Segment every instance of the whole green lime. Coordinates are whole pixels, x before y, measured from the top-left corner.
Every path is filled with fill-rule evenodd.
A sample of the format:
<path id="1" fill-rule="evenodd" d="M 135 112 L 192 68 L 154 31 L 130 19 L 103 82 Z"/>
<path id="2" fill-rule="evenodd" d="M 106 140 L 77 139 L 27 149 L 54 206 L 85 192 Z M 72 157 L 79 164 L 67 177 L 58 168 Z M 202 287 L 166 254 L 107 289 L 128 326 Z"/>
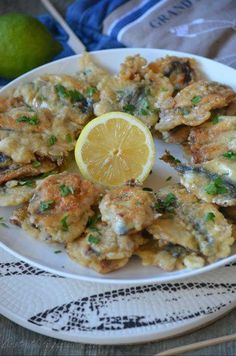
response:
<path id="1" fill-rule="evenodd" d="M 61 44 L 55 40 L 42 23 L 35 18 L 24 14 L 9 13 L 5 15 L 0 16 L 0 77 L 8 79 L 12 79 L 32 69 L 49 61 L 62 50 Z"/>

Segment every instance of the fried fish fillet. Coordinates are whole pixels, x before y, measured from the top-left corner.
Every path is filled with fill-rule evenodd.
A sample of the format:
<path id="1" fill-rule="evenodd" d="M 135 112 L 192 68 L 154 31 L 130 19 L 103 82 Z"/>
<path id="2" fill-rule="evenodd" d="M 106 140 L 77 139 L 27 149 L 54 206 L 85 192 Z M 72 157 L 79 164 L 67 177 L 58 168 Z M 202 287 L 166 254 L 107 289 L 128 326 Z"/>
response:
<path id="1" fill-rule="evenodd" d="M 205 263 L 204 258 L 189 250 L 184 248 L 184 247 L 160 240 L 156 240 L 152 239 L 147 243 L 139 247 L 134 253 L 136 255 L 140 257 L 142 262 L 143 266 L 157 266 L 168 272 L 185 268 L 194 269 L 203 267 Z"/>
<path id="2" fill-rule="evenodd" d="M 110 111 L 123 111 L 136 116 L 151 129 L 158 120 L 159 106 L 163 100 L 167 100 L 173 94 L 173 87 L 170 82 L 169 79 L 154 73 L 149 70 L 147 73 L 140 74 L 139 69 L 139 64 L 135 63 L 143 60 L 138 56 L 133 57 L 128 57 L 121 70 L 120 74 L 117 76 L 105 78 L 98 86 L 100 93 L 100 101 L 94 104 L 94 110 L 97 116 Z M 130 69 L 127 69 L 129 61 L 130 62 L 134 63 L 133 73 L 128 73 Z"/>
<path id="3" fill-rule="evenodd" d="M 223 155 L 226 151 L 231 151 L 236 153 L 236 116 L 225 116 L 217 115 L 212 120 L 205 123 L 197 127 L 192 128 L 189 135 L 189 143 L 194 163 L 199 163 L 211 160 L 219 156 Z"/>
<path id="4" fill-rule="evenodd" d="M 173 166 L 180 174 L 180 181 L 188 191 L 204 201 L 214 203 L 220 206 L 232 206 L 236 205 L 236 160 L 232 160 L 229 158 L 223 157 L 219 157 L 210 161 L 194 165 L 181 163 L 168 153 L 166 153 L 161 159 Z"/>
<path id="5" fill-rule="evenodd" d="M 148 66 L 153 72 L 158 73 L 162 73 L 166 78 L 167 76 L 174 87 L 175 91 L 178 91 L 198 80 L 200 80 L 202 76 L 198 68 L 197 63 L 193 58 L 184 58 L 173 56 L 167 56 L 150 63 Z"/>
<path id="6" fill-rule="evenodd" d="M 98 203 L 100 192 L 92 183 L 81 179 L 78 174 L 61 173 L 56 175 L 51 176 L 43 180 L 36 188 L 27 208 L 27 214 L 20 223 L 23 229 L 31 235 L 41 240 L 65 243 L 72 241 L 81 235 L 85 229 L 89 217 L 93 215 L 92 206 Z"/>
<path id="7" fill-rule="evenodd" d="M 115 233 L 110 226 L 103 222 L 98 221 L 94 225 L 87 228 L 82 236 L 76 240 L 67 244 L 67 251 L 70 257 L 84 266 L 92 268 L 101 273 L 107 273 L 118 269 L 127 264 L 134 251 L 142 244 L 146 241 L 141 235 L 141 234 L 125 235 L 120 236 Z"/>
<path id="8" fill-rule="evenodd" d="M 216 82 L 202 80 L 193 83 L 183 89 L 174 97 L 162 103 L 160 115 L 160 120 L 155 127 L 157 131 L 168 131 L 182 124 L 189 126 L 197 126 L 203 123 L 209 119 L 211 115 L 211 111 L 215 109 L 221 108 L 226 106 L 234 99 L 236 94 L 234 92 L 230 87 Z"/>
<path id="9" fill-rule="evenodd" d="M 10 157 L 16 163 L 25 164 L 37 159 L 36 156 L 46 157 L 60 164 L 67 155 L 69 151 L 73 150 L 75 143 L 75 138 L 77 133 L 77 129 L 73 123 L 68 122 L 65 118 L 57 120 L 48 109 L 33 110 L 26 106 L 13 108 L 8 111 L 0 114 L 0 152 Z"/>
<path id="10" fill-rule="evenodd" d="M 152 193 L 147 191 L 141 190 L 143 189 L 139 187 L 126 186 L 122 187 L 116 188 L 106 193 L 102 199 L 99 206 L 100 211 L 102 215 L 102 221 L 104 221 L 110 225 L 115 233 L 119 235 L 123 235 L 140 231 L 147 227 L 153 222 L 155 217 L 154 204 L 154 197 Z"/>
<path id="11" fill-rule="evenodd" d="M 215 205 L 201 201 L 195 196 L 187 192 L 185 188 L 180 185 L 173 185 L 161 189 L 157 194 L 157 199 L 156 208 L 158 212 L 162 214 L 152 225 L 147 228 L 148 232 L 156 239 L 170 242 L 175 245 L 179 245 L 193 252 L 199 253 L 207 257 L 209 262 L 226 257 L 231 253 L 231 246 L 234 241 L 232 234 L 232 227 L 218 210 Z"/>

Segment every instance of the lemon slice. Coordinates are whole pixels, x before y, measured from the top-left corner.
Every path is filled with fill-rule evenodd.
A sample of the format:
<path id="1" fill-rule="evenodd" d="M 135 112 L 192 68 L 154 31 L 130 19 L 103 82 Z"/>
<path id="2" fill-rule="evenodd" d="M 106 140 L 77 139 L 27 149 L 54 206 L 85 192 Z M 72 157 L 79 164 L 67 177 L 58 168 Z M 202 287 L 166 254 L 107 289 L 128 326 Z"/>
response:
<path id="1" fill-rule="evenodd" d="M 75 149 L 75 158 L 81 172 L 85 178 L 97 183 L 107 186 L 117 186 L 122 184 L 131 179 L 141 182 L 148 176 L 154 163 L 155 155 L 155 148 L 153 139 L 149 130 L 141 121 L 130 115 L 122 112 L 109 112 L 94 119 L 87 124 L 83 129 L 77 141 Z"/>

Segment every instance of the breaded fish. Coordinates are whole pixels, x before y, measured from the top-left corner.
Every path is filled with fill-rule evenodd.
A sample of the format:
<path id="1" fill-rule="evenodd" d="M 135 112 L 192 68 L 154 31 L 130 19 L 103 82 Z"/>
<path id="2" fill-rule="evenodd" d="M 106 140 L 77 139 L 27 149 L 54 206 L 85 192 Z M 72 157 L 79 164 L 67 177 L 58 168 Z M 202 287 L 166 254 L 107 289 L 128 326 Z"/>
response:
<path id="1" fill-rule="evenodd" d="M 140 187 L 125 186 L 113 189 L 105 194 L 100 203 L 99 207 L 102 217 L 102 221 L 104 221 L 111 226 L 114 232 L 119 235 L 123 235 L 140 231 L 153 223 L 155 217 L 154 204 L 154 197 L 152 193 L 141 189 Z"/>
<path id="2" fill-rule="evenodd" d="M 67 251 L 70 257 L 80 264 L 94 269 L 100 273 L 107 273 L 119 269 L 128 263 L 129 259 L 138 247 L 146 241 L 140 234 L 126 235 L 117 235 L 106 223 L 97 221 L 95 224 L 88 226 L 83 235 L 76 240 L 67 244 Z"/>
<path id="3" fill-rule="evenodd" d="M 199 198 L 207 202 L 214 203 L 221 206 L 231 206 L 236 205 L 236 161 L 223 156 L 201 164 L 192 165 L 190 164 L 184 164 L 177 160 L 167 152 L 161 159 L 173 166 L 180 174 L 180 181 L 188 191 L 194 194 Z"/>
<path id="4" fill-rule="evenodd" d="M 212 110 L 227 106 L 236 96 L 235 92 L 228 86 L 211 81 L 201 80 L 193 83 L 183 89 L 171 100 L 162 103 L 160 115 L 160 120 L 155 127 L 157 131 L 168 131 L 182 124 L 189 126 L 197 126 L 205 122 L 210 118 Z"/>
<path id="5" fill-rule="evenodd" d="M 202 76 L 198 68 L 197 63 L 193 58 L 184 58 L 173 56 L 167 56 L 163 58 L 159 59 L 158 58 L 155 62 L 151 62 L 148 66 L 153 72 L 157 73 L 161 73 L 165 76 L 169 78 L 170 81 L 174 87 L 175 91 L 178 91 L 198 80 L 200 80 Z"/>
<path id="6" fill-rule="evenodd" d="M 156 239 L 170 242 L 170 243 L 181 246 L 189 250 L 206 256 L 209 262 L 226 257 L 231 253 L 231 246 L 235 240 L 232 237 L 232 230 L 231 226 L 224 217 L 218 210 L 215 205 L 201 201 L 192 194 L 188 193 L 185 188 L 180 185 L 173 185 L 161 189 L 157 194 L 156 210 L 162 214 L 152 225 L 147 228 L 148 232 Z"/>
<path id="7" fill-rule="evenodd" d="M 98 203 L 100 192 L 93 184 L 88 181 L 82 180 L 78 174 L 61 173 L 56 175 L 51 176 L 43 180 L 37 187 L 27 209 L 27 215 L 21 223 L 23 229 L 31 235 L 42 240 L 49 241 L 67 243 L 79 237 L 83 232 L 88 221 L 89 217 L 93 215 L 92 206 Z"/>
<path id="8" fill-rule="evenodd" d="M 219 156 L 222 156 L 225 152 L 230 151 L 236 152 L 236 116 L 226 116 L 216 115 L 212 120 L 205 123 L 197 127 L 192 128 L 189 135 L 189 142 L 194 164 L 195 163 L 199 163 L 211 160 Z"/>
<path id="9" fill-rule="evenodd" d="M 143 266 L 157 266 L 168 272 L 185 268 L 194 269 L 203 267 L 205 263 L 204 258 L 189 250 L 184 248 L 184 247 L 160 240 L 156 240 L 152 239 L 147 243 L 141 246 L 136 250 L 134 254 L 140 257 L 142 262 Z"/>

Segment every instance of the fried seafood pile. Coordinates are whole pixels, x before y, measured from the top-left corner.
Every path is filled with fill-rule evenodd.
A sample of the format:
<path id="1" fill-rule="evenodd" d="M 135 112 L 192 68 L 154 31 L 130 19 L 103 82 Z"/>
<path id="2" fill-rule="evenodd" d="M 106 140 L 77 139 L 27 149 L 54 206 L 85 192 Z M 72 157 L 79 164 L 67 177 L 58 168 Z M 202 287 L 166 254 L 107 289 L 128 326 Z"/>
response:
<path id="1" fill-rule="evenodd" d="M 158 266 L 168 271 L 184 268 L 198 268 L 231 254 L 231 248 L 235 240 L 236 231 L 236 94 L 229 86 L 208 80 L 203 75 L 194 59 L 168 56 L 149 63 L 139 55 L 126 58 L 117 75 L 112 75 L 94 63 L 89 55 L 85 53 L 80 60 L 80 72 L 72 76 L 47 74 L 19 85 L 6 97 L 0 99 L 0 206 L 22 205 L 13 213 L 11 221 L 36 238 L 48 242 L 56 242 L 64 244 L 70 257 L 81 264 L 94 269 L 100 273 L 107 273 L 123 267 L 133 255 L 139 256 L 144 266 L 149 265 Z M 65 168 L 68 158 L 83 127 L 93 118 L 110 111 L 122 111 L 136 116 L 149 128 L 166 142 L 180 144 L 188 148 L 189 156 L 187 162 L 182 162 L 167 151 L 161 159 L 179 172 L 180 184 L 168 185 L 155 193 L 136 184 L 129 184 L 107 191 L 82 178 L 77 174 L 65 172 Z"/>

